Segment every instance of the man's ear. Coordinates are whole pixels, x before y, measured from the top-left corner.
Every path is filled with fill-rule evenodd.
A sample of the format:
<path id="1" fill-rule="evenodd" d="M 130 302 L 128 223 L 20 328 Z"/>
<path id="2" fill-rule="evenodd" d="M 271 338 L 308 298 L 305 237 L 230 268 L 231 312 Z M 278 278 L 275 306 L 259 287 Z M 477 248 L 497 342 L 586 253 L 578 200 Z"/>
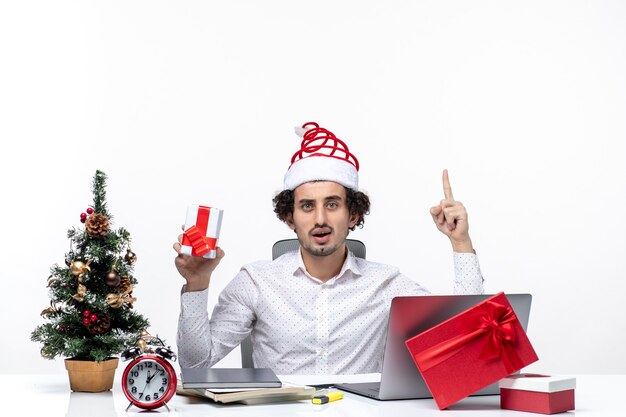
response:
<path id="1" fill-rule="evenodd" d="M 350 216 L 349 228 L 350 228 L 354 227 L 357 223 L 360 217 L 358 213 L 357 215 L 356 213 Z"/>
<path id="2" fill-rule="evenodd" d="M 293 230 L 295 230 L 295 224 L 293 221 L 293 213 L 289 213 L 289 214 L 285 216 L 285 223 Z"/>

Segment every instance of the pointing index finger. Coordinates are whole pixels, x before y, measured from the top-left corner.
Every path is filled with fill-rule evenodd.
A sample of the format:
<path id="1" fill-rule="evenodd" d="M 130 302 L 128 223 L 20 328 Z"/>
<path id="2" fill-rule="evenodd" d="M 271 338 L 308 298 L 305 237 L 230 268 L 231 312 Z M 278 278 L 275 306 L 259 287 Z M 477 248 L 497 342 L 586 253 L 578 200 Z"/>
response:
<path id="1" fill-rule="evenodd" d="M 454 201 L 454 199 L 451 188 L 447 169 L 444 169 L 442 178 L 443 182 L 443 187 L 445 199 Z"/>

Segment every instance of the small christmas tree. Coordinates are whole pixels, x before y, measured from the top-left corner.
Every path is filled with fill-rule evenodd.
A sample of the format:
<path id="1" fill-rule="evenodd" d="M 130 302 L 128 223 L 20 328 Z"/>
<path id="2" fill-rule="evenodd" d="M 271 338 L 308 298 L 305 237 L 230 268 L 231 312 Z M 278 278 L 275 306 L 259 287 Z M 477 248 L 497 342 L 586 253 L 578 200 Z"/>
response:
<path id="1" fill-rule="evenodd" d="M 65 256 L 65 266 L 53 265 L 48 281 L 49 294 L 51 299 L 50 306 L 41 312 L 47 323 L 35 327 L 30 340 L 42 343 L 41 355 L 48 360 L 59 356 L 81 360 L 102 361 L 120 353 L 137 341 L 141 334 L 149 325 L 148 320 L 133 310 L 133 302 L 137 301 L 132 295 L 133 287 L 137 282 L 132 273 L 136 257 L 130 248 L 130 233 L 122 227 L 116 231 L 111 229 L 112 216 L 108 213 L 105 198 L 106 174 L 98 170 L 94 176 L 92 187 L 94 200 L 92 205 L 79 217 L 85 228 L 69 228 L 70 250 Z"/>

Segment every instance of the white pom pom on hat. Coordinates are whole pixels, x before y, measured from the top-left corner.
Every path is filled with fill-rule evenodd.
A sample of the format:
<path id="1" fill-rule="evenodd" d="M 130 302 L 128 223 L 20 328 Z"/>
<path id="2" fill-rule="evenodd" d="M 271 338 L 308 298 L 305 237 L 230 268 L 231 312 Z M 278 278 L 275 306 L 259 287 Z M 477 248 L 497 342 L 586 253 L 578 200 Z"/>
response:
<path id="1" fill-rule="evenodd" d="M 327 129 L 321 128 L 314 122 L 308 122 L 300 127 L 296 127 L 295 131 L 298 136 L 302 137 L 301 148 L 292 156 L 291 165 L 284 177 L 284 190 L 293 190 L 303 183 L 314 181 L 332 181 L 354 190 L 358 190 L 358 174 L 359 164 L 357 159 L 349 150 L 346 144 Z"/>

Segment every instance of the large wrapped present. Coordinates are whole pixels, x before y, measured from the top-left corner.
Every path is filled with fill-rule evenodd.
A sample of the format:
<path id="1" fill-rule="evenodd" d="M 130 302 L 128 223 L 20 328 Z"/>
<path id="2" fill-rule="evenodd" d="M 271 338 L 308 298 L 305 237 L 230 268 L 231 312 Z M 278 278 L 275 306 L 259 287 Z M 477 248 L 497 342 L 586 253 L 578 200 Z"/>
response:
<path id="1" fill-rule="evenodd" d="M 503 378 L 499 383 L 501 408 L 522 411 L 545 414 L 552 414 L 559 413 L 575 409 L 575 394 L 576 378 L 568 376 L 553 376 L 534 374 L 519 374 Z"/>
<path id="2" fill-rule="evenodd" d="M 181 253 L 188 255 L 197 256 L 207 258 L 215 258 L 217 253 L 216 250 L 221 226 L 223 211 L 222 209 L 200 205 L 190 205 L 187 210 L 182 243 Z"/>
<path id="3" fill-rule="evenodd" d="M 506 296 L 501 292 L 457 315 L 409 339 L 405 343 L 426 384 L 440 409 L 444 409 L 456 402 L 538 360 L 537 356 L 528 338 Z"/>

